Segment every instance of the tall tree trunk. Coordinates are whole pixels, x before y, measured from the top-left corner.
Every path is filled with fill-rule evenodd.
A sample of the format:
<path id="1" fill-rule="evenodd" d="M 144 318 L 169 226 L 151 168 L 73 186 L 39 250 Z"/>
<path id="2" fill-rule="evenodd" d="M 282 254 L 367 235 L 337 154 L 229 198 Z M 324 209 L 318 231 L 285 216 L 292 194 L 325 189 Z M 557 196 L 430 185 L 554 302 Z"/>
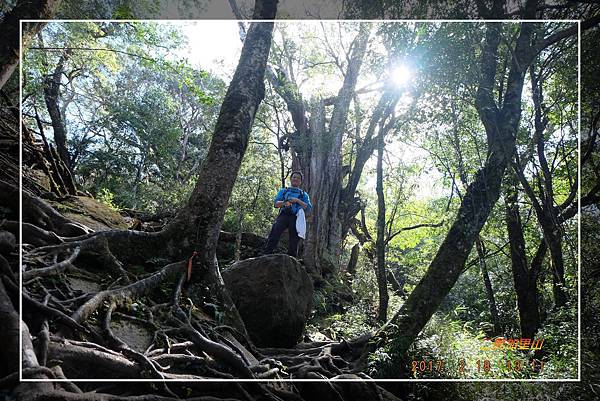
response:
<path id="1" fill-rule="evenodd" d="M 358 147 L 356 153 L 356 158 L 348 179 L 346 186 L 341 190 L 339 213 L 342 229 L 342 240 L 344 240 L 349 231 L 352 220 L 361 208 L 361 201 L 356 195 L 356 191 L 365 165 L 372 155 L 377 145 L 377 140 L 374 136 L 377 126 L 383 129 L 385 121 L 387 121 L 393 113 L 400 96 L 400 92 L 395 88 L 382 94 L 371 116 L 367 130 L 364 138 Z M 389 124 L 383 133 L 385 135 L 393 126 Z"/>
<path id="2" fill-rule="evenodd" d="M 502 331 L 499 322 L 499 317 L 493 289 L 487 268 L 485 247 L 480 235 L 478 235 L 475 241 L 479 264 L 480 269 L 488 302 L 488 306 L 490 311 L 490 315 L 493 327 L 493 333 L 498 334 Z M 468 187 L 468 181 L 462 152 L 460 139 L 458 133 L 458 120 L 454 103 L 452 105 L 453 127 L 453 143 L 458 161 L 458 172 L 460 181 L 465 188 Z"/>
<path id="3" fill-rule="evenodd" d="M 342 140 L 346 127 L 346 123 L 349 107 L 365 52 L 369 35 L 369 29 L 368 24 L 361 24 L 358 35 L 354 42 L 343 84 L 336 97 L 328 128 L 325 121 L 325 104 L 323 100 L 317 102 L 311 116 L 310 125 L 310 159 L 300 159 L 305 175 L 309 177 L 307 189 L 313 200 L 313 209 L 303 256 L 306 263 L 313 273 L 323 276 L 333 273 L 337 265 L 340 253 L 342 228 L 338 213 L 340 200 L 340 193 L 342 178 L 342 159 L 341 154 Z"/>
<path id="4" fill-rule="evenodd" d="M 56 144 L 57 150 L 60 158 L 67 168 L 71 171 L 71 158 L 68 151 L 67 142 L 67 132 L 64 117 L 61 112 L 61 109 L 59 104 L 61 80 L 64 69 L 64 64 L 69 58 L 71 51 L 67 49 L 59 60 L 52 74 L 45 77 L 44 82 L 44 97 L 48 112 L 50 116 L 52 124 L 54 140 Z"/>
<path id="5" fill-rule="evenodd" d="M 48 142 L 45 133 L 44 126 L 39 116 L 36 108 L 34 107 L 35 113 L 35 117 L 39 133 L 42 139 L 44 154 L 45 157 L 40 156 L 39 162 L 42 167 L 46 165 L 44 158 L 50 162 L 51 169 L 46 169 L 46 173 L 50 182 L 51 191 L 57 195 L 62 196 L 65 194 L 78 195 L 73 177 L 57 155 L 56 151 Z M 27 130 L 23 130 L 23 142 L 34 144 L 33 134 Z"/>
<path id="6" fill-rule="evenodd" d="M 548 246 L 550 253 L 550 258 L 553 281 L 553 295 L 556 308 L 564 307 L 568 299 L 565 289 L 566 284 L 565 280 L 565 276 L 564 262 L 562 248 L 562 235 L 560 231 L 562 229 L 556 224 L 553 223 L 548 225 L 544 231 L 545 240 Z"/>
<path id="7" fill-rule="evenodd" d="M 194 250 L 198 254 L 193 260 L 192 286 L 201 287 L 204 283 L 208 284 L 212 294 L 216 294 L 217 302 L 225 308 L 225 316 L 232 320 L 228 323 L 245 331 L 240 317 L 224 285 L 216 259 L 216 247 L 226 208 L 244 155 L 247 148 L 249 137 L 256 112 L 265 95 L 264 80 L 265 68 L 270 49 L 274 22 L 257 22 L 251 24 L 244 42 L 238 65 L 224 98 L 215 127 L 211 144 L 206 158 L 199 172 L 195 187 L 185 207 L 180 210 L 174 219 L 164 230 L 167 235 L 166 245 L 170 253 L 181 258 L 189 258 Z M 254 19 L 267 20 L 274 19 L 278 0 L 258 0 L 255 5 Z"/>
<path id="8" fill-rule="evenodd" d="M 537 284 L 536 286 L 538 268 L 535 268 L 529 269 L 526 254 L 526 244 L 524 238 L 518 203 L 518 193 L 513 181 L 509 180 L 509 184 L 505 198 L 506 200 L 506 209 L 505 213 L 510 245 L 511 264 L 518 306 L 521 335 L 524 338 L 529 338 L 533 339 L 540 323 L 537 294 Z M 537 257 L 536 266 L 541 265 L 541 258 Z"/>
<path id="9" fill-rule="evenodd" d="M 307 266 L 313 275 L 319 277 L 327 277 L 336 270 L 339 259 L 342 239 L 349 226 L 349 221 L 344 227 L 343 218 L 346 209 L 343 204 L 342 195 L 343 168 L 341 162 L 341 148 L 349 107 L 353 97 L 357 79 L 367 45 L 369 30 L 368 24 L 361 24 L 358 34 L 352 43 L 343 84 L 336 97 L 314 102 L 309 106 L 305 104 L 295 82 L 284 61 L 279 62 L 277 68 L 268 71 L 268 77 L 277 93 L 283 98 L 291 115 L 296 131 L 285 137 L 292 150 L 292 168 L 303 172 L 305 177 L 303 185 L 311 196 L 313 211 L 308 218 L 309 226 L 303 256 Z M 333 106 L 329 126 L 326 122 L 326 106 Z M 358 204 L 354 203 L 354 216 L 360 208 Z M 306 114 L 310 108 L 310 119 Z"/>
<path id="10" fill-rule="evenodd" d="M 385 220 L 385 200 L 383 184 L 383 165 L 384 141 L 384 132 L 383 127 L 380 127 L 379 133 L 377 138 L 378 146 L 376 173 L 376 187 L 378 207 L 377 224 L 376 255 L 377 253 L 376 273 L 379 297 L 378 314 L 378 320 L 384 323 L 387 319 L 387 313 L 389 296 L 387 289 L 387 279 L 385 261 L 386 233 Z"/>
<path id="11" fill-rule="evenodd" d="M 5 14 L 0 25 L 0 90 L 3 87 L 18 66 L 20 42 L 19 33 L 19 21 L 23 19 L 50 19 L 56 12 L 61 2 L 60 0 L 19 0 L 11 11 Z M 45 23 L 23 23 L 23 46 L 25 49 L 30 40 L 42 29 Z"/>
<path id="12" fill-rule="evenodd" d="M 478 256 L 480 269 L 482 276 L 486 293 L 486 296 L 488 300 L 488 304 L 490 311 L 491 320 L 492 320 L 494 334 L 500 334 L 502 330 L 500 326 L 500 322 L 493 289 L 492 285 L 487 268 L 485 257 L 485 248 L 480 236 L 478 236 L 475 241 L 476 248 Z"/>
<path id="13" fill-rule="evenodd" d="M 515 163 L 514 170 L 528 197 L 532 203 L 542 230 L 547 247 L 550 252 L 550 260 L 553 279 L 553 295 L 556 307 L 561 307 L 565 305 L 567 301 L 567 296 L 564 289 L 565 288 L 564 265 L 562 250 L 562 234 L 560 224 L 567 218 L 572 217 L 573 209 L 568 209 L 568 213 L 557 214 L 560 209 L 549 203 L 548 199 L 542 199 L 540 202 L 528 182 L 519 163 Z"/>
<path id="14" fill-rule="evenodd" d="M 550 253 L 550 257 L 553 276 L 553 293 L 556 307 L 561 307 L 565 305 L 567 301 L 567 297 L 565 291 L 564 262 L 562 250 L 562 229 L 558 222 L 557 215 L 558 210 L 554 206 L 555 201 L 552 174 L 545 153 L 545 132 L 548 122 L 548 117 L 543 115 L 543 79 L 541 75 L 536 74 L 535 65 L 530 68 L 530 73 L 532 85 L 532 98 L 534 105 L 534 119 L 536 147 L 539 164 L 542 172 L 543 192 L 540 193 L 541 199 L 541 208 L 538 218 L 541 218 L 541 222 L 545 237 Z"/>

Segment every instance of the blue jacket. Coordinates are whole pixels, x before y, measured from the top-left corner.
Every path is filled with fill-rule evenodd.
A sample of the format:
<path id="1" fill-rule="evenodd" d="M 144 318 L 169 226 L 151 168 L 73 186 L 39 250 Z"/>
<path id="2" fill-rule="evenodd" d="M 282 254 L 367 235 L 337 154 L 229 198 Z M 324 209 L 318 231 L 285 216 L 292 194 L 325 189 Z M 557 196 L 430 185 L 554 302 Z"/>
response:
<path id="1" fill-rule="evenodd" d="M 305 213 L 310 212 L 312 208 L 312 204 L 309 197 L 308 193 L 296 187 L 289 187 L 285 188 L 281 188 L 277 194 L 274 200 L 274 204 L 278 201 L 285 201 L 291 198 L 297 198 L 301 200 L 307 204 L 307 208 L 305 209 Z M 301 207 L 300 204 L 294 203 L 291 205 L 294 216 Z"/>

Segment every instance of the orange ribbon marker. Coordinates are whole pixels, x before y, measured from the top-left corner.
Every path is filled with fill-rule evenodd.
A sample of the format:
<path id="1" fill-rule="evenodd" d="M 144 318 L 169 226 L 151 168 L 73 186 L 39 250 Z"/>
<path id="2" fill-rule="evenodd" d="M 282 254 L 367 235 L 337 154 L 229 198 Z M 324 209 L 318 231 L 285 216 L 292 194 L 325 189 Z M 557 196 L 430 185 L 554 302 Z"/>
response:
<path id="1" fill-rule="evenodd" d="M 191 278 L 192 272 L 193 259 L 196 255 L 197 257 L 197 252 L 195 250 L 192 255 L 189 259 L 188 261 L 187 274 L 187 282 L 189 282 Z"/>

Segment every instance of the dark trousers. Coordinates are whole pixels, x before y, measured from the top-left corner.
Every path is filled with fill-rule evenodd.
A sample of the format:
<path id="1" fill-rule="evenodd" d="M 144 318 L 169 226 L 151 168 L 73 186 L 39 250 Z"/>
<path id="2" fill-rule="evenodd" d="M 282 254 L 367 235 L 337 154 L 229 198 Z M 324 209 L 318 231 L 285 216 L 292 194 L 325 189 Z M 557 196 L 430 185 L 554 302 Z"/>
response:
<path id="1" fill-rule="evenodd" d="M 264 254 L 271 254 L 277 245 L 282 234 L 288 228 L 289 238 L 288 255 L 296 257 L 299 241 L 299 237 L 296 228 L 296 216 L 292 214 L 288 214 L 280 213 L 277 217 L 273 225 L 264 248 Z"/>

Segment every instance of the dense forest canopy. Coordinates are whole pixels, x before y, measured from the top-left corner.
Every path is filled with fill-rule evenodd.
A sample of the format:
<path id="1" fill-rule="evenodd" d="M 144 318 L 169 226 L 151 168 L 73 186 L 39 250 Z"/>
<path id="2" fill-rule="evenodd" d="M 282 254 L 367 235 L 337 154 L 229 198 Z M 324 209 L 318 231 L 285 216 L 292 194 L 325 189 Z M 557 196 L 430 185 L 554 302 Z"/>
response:
<path id="1" fill-rule="evenodd" d="M 392 283 L 389 315 L 394 313 L 422 276 L 452 223 L 467 188 L 488 158 L 486 134 L 474 101 L 480 76 L 478 65 L 487 26 L 482 23 L 346 23 L 318 22 L 276 23 L 267 74 L 267 88 L 225 216 L 224 230 L 267 235 L 273 218 L 272 197 L 287 180 L 303 144 L 281 91 L 295 93 L 310 108 L 323 99 L 335 98 L 352 60 L 348 57 L 362 28 L 370 31 L 361 66 L 341 133 L 342 187 L 359 174 L 354 197 L 358 205 L 356 236 L 346 231 L 335 265 L 345 266 L 355 243 L 364 247 L 351 280 L 357 303 L 345 306 L 347 315 L 331 315 L 326 319 L 341 319 L 338 330 L 327 334 L 337 340 L 349 329 L 360 335 L 372 324 L 370 311 L 377 305 L 376 240 L 380 234 L 377 227 L 376 152 L 362 154 L 374 135 L 384 135 L 382 172 L 386 274 Z M 25 54 L 23 115 L 33 131 L 42 128 L 64 158 L 77 187 L 117 210 L 139 210 L 149 214 L 178 210 L 188 198 L 205 157 L 226 85 L 224 78 L 233 72 L 220 70 L 207 53 L 205 64 L 193 65 L 179 54 L 196 41 L 193 28 L 182 29 L 183 23 L 64 23 L 48 23 Z M 545 156 L 556 206 L 568 199 L 577 175 L 577 49 L 575 36 L 541 52 L 528 72 L 522 96 L 522 115 L 516 143 L 522 177 L 536 196 L 544 196 L 540 156 Z M 520 336 L 504 212 L 510 191 L 517 183 L 513 180 L 504 184 L 505 197 L 497 204 L 479 236 L 480 255 L 475 248 L 463 274 L 435 317 L 464 323 L 475 347 L 479 336 Z M 556 349 L 573 350 L 562 358 L 576 358 L 577 252 L 576 218 L 560 224 L 563 235 L 564 290 L 571 299 L 564 312 L 573 334 L 555 342 Z M 527 260 L 532 259 L 544 233 L 537 223 L 532 199 L 521 189 L 515 199 L 521 210 Z M 498 69 L 504 75 L 509 61 L 509 46 L 520 32 L 517 23 L 502 24 Z M 548 266 L 539 285 L 541 311 L 546 314 L 555 306 Z M 546 36 L 569 25 L 551 22 L 534 26 L 536 36 Z M 326 286 L 321 292 L 324 298 L 317 307 L 330 314 L 332 289 Z M 59 87 L 53 99 L 43 85 L 58 72 Z M 332 269 L 329 286 L 342 284 L 343 268 Z M 219 37 L 219 29 L 239 31 L 236 23 L 211 25 Z M 505 78 L 501 76 L 491 89 L 501 98 Z M 536 152 L 532 136 L 541 135 L 542 153 Z M 57 123 L 66 134 L 63 145 L 57 138 Z M 559 374 L 572 377 L 576 364 Z M 344 324 L 347 317 L 360 320 L 360 324 Z M 60 113 L 53 117 L 50 104 L 54 102 Z M 226 52 L 239 52 L 241 41 Z"/>
<path id="2" fill-rule="evenodd" d="M 30 377 L 197 379 L 205 378 L 346 379 L 376 378 L 575 379 L 580 373 L 580 314 L 595 324 L 590 307 L 599 301 L 589 286 L 598 269 L 581 271 L 581 263 L 598 266 L 591 249 L 595 239 L 579 234 L 597 225 L 600 188 L 597 148 L 598 105 L 591 44 L 599 33 L 590 20 L 579 27 L 572 22 L 277 21 L 271 22 L 63 21 L 28 27 L 22 61 L 23 203 L 23 256 L 21 270 L 25 326 L 23 366 Z M 313 201 L 298 257 L 263 255 L 266 238 L 278 216 L 274 196 L 291 184 L 293 171 L 302 172 L 302 188 Z M 251 316 L 297 319 L 295 312 L 284 312 L 287 301 L 307 309 L 291 347 L 259 334 Z M 248 391 L 266 399 L 309 399 L 307 387 L 291 384 L 281 389 L 263 385 L 220 395 L 246 398 Z M 520 8 L 479 1 L 454 12 L 490 16 L 501 11 L 532 18 L 541 12 L 534 0 Z M 387 1 L 368 4 L 349 2 L 339 12 L 385 15 L 424 14 L 424 9 L 401 9 Z M 229 2 L 232 14 L 268 20 L 274 17 L 277 1 L 265 0 L 253 8 L 243 2 Z M 1 311 L 14 300 L 19 281 L 11 267 L 18 253 L 12 252 L 3 265 Z M 283 281 L 301 289 L 267 305 L 248 297 L 278 294 L 261 270 L 289 277 Z M 157 11 L 164 3 L 133 6 L 115 1 L 102 9 L 120 18 Z M 19 232 L 15 206 L 9 200 L 2 210 L 4 243 Z M 168 383 L 159 391 L 168 398 L 211 393 Z M 233 289 L 236 275 L 249 267 L 258 273 L 240 279 L 258 292 Z M 397 399 L 381 387 L 364 388 L 382 399 Z M 64 15 L 78 14 L 87 4 L 63 6 Z M 13 76 L 4 88 L 4 102 L 17 85 Z M 15 182 L 2 177 L 3 192 L 16 191 Z M 519 395 L 526 398 L 536 390 L 524 387 Z M 440 4 L 430 2 L 426 12 L 434 12 Z M 340 386 L 328 389 L 343 399 Z M 291 246 L 291 236 L 275 252 Z"/>

